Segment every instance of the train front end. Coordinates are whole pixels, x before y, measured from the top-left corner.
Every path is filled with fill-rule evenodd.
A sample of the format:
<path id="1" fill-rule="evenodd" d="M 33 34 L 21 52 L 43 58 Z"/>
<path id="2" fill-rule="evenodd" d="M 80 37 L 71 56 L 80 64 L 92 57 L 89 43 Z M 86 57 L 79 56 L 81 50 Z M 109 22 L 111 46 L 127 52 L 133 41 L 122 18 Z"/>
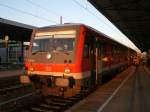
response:
<path id="1" fill-rule="evenodd" d="M 77 51 L 77 44 L 78 40 L 77 38 L 79 35 L 79 27 L 75 26 L 66 27 L 62 27 L 58 26 L 60 27 L 51 27 L 41 28 L 37 29 L 33 32 L 31 40 L 30 47 L 27 59 L 25 61 L 25 74 L 20 77 L 21 82 L 24 83 L 29 83 L 33 85 L 36 88 L 40 89 L 43 93 L 45 95 L 50 95 L 48 94 L 59 96 L 63 96 L 70 97 L 74 95 L 78 92 L 78 86 L 75 86 L 75 79 L 78 79 L 78 72 L 80 72 L 80 68 L 77 63 L 78 63 L 76 59 Z"/>

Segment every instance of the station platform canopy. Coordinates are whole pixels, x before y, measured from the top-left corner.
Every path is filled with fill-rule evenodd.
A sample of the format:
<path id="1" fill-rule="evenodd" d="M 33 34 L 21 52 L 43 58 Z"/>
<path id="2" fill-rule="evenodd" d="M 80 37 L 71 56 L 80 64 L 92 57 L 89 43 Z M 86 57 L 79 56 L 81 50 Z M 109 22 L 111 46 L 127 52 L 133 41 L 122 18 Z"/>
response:
<path id="1" fill-rule="evenodd" d="M 31 40 L 30 39 L 30 36 L 32 32 L 33 29 L 37 27 L 32 26 L 17 22 L 1 18 L 0 19 L 0 39 L 3 40 L 4 40 L 5 36 L 7 35 L 9 38 L 9 40 L 22 41 L 22 42 L 27 41 Z"/>
<path id="2" fill-rule="evenodd" d="M 9 69 L 14 68 L 12 69 L 17 68 L 22 66 L 19 66 L 23 64 L 23 59 L 25 55 L 25 50 L 27 46 L 24 46 L 24 42 L 28 42 L 30 41 L 30 37 L 33 29 L 36 28 L 36 27 L 28 25 L 13 21 L 1 18 L 0 19 L 0 70 L 11 68 Z"/>
<path id="3" fill-rule="evenodd" d="M 150 0 L 88 0 L 94 7 L 104 15 L 120 30 L 142 51 L 146 51 L 150 49 Z"/>

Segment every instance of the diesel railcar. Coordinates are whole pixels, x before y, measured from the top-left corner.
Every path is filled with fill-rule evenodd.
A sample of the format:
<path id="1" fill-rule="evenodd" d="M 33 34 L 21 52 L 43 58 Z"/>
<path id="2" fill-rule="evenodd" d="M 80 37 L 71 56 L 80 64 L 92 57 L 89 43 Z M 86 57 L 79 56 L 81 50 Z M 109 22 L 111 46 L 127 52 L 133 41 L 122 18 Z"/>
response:
<path id="1" fill-rule="evenodd" d="M 21 83 L 29 83 L 33 84 L 36 88 L 40 88 L 44 95 L 48 95 L 49 94 L 58 96 L 62 95 L 65 97 L 69 97 L 73 96 L 81 91 L 85 89 L 92 88 L 96 85 L 101 83 L 103 78 L 107 75 L 115 71 L 119 71 L 126 67 L 126 66 L 130 65 L 132 58 L 134 54 L 134 51 L 127 47 L 115 41 L 104 34 L 90 27 L 83 24 L 64 24 L 62 25 L 57 25 L 39 28 L 35 29 L 32 34 L 31 38 L 30 47 L 28 52 L 28 56 L 25 60 L 25 74 L 20 77 Z"/>

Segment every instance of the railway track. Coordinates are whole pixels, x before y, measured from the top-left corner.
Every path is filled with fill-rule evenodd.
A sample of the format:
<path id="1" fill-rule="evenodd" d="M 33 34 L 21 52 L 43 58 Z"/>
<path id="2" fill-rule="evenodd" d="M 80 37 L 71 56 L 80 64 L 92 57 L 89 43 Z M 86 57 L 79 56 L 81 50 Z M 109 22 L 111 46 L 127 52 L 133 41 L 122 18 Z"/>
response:
<path id="1" fill-rule="evenodd" d="M 0 97 L 4 96 L 2 97 L 7 96 L 8 96 L 16 92 L 25 91 L 27 89 L 31 88 L 31 85 L 25 85 L 20 84 L 16 85 L 12 85 L 12 86 L 0 89 Z"/>
<path id="2" fill-rule="evenodd" d="M 36 105 L 32 105 L 31 107 L 29 107 L 26 109 L 21 110 L 21 112 L 62 112 L 74 105 L 74 104 L 78 102 L 89 95 L 92 91 L 86 90 L 84 91 L 83 91 L 80 93 L 70 98 L 65 98 L 57 96 L 49 96 L 43 97 L 41 101 L 40 102 L 35 104 Z"/>
<path id="3" fill-rule="evenodd" d="M 53 112 L 59 112 L 63 111 L 67 109 L 85 97 L 89 94 L 89 91 L 83 91 L 75 96 L 70 98 L 66 98 L 53 96 L 48 96 L 44 97 L 41 95 L 39 91 L 34 92 L 32 86 L 27 86 L 20 84 L 18 77 L 10 77 L 8 78 L 1 78 L 0 81 L 0 112 L 38 112 L 46 111 Z M 33 100 L 34 98 L 34 102 Z M 31 106 L 28 106 L 29 105 Z"/>
<path id="4" fill-rule="evenodd" d="M 10 76 L 12 77 L 8 77 L 0 78 L 0 89 L 6 88 L 12 86 L 12 85 L 16 85 L 20 84 L 19 77 L 17 76 Z"/>
<path id="5" fill-rule="evenodd" d="M 0 102 L 0 112 L 63 112 L 71 107 L 78 102 L 85 98 L 95 90 L 96 90 L 96 88 L 88 90 L 84 90 L 82 91 L 78 94 L 70 98 L 65 98 L 57 96 L 47 96 L 45 97 L 40 94 L 40 91 L 36 92 L 33 92 L 33 90 L 28 91 L 29 92 L 27 94 L 23 94 L 25 93 L 25 87 L 28 90 L 28 87 L 26 87 L 22 85 L 17 85 L 19 86 L 14 86 L 1 89 L 0 90 L 0 94 L 2 90 L 9 94 L 9 93 L 14 97 L 10 97 L 9 99 L 5 100 L 2 101 L 4 102 Z M 16 92 L 20 94 L 20 96 L 18 96 L 17 97 Z M 12 94 L 14 90 L 14 94 L 12 95 Z M 6 95 L 7 99 L 9 97 Z M 19 90 L 20 88 L 21 90 L 21 91 Z M 39 97 L 34 97 L 37 96 Z M 9 105 L 9 110 L 8 108 Z M 38 92 L 38 96 L 37 94 Z"/>
<path id="6" fill-rule="evenodd" d="M 33 92 L 27 93 L 23 95 L 13 98 L 7 100 L 2 102 L 0 102 L 0 112 L 20 112 L 22 108 L 24 108 L 28 106 L 26 105 L 31 105 L 35 103 L 33 102 L 36 102 L 40 95 L 39 96 L 39 91 L 35 91 Z"/>
<path id="7" fill-rule="evenodd" d="M 57 96 L 47 96 L 45 97 L 40 94 L 40 91 L 33 92 L 14 98 L 12 98 L 6 101 L 0 103 L 0 112 L 63 112 L 68 109 L 72 107 L 74 105 L 80 101 L 84 99 L 94 91 L 96 89 L 91 89 L 93 90 L 86 90 L 82 91 L 78 94 L 70 98 L 65 98 Z M 9 106 L 9 110 L 8 108 Z"/>
<path id="8" fill-rule="evenodd" d="M 21 96 L 24 96 L 34 91 L 33 90 L 33 89 L 31 85 L 22 85 L 19 81 L 19 77 L 13 76 L 14 77 L 0 78 L 0 112 L 5 112 L 9 111 L 7 112 L 11 111 L 8 109 L 12 108 L 13 109 L 16 105 L 16 101 L 19 101 L 15 99 L 25 98 Z"/>
<path id="9" fill-rule="evenodd" d="M 29 93 L 13 98 L 11 98 L 7 100 L 0 102 L 0 112 L 62 112 L 69 108 L 73 105 L 89 95 L 92 91 L 86 90 L 78 94 L 73 97 L 69 98 L 65 98 L 57 96 L 42 96 L 40 93 L 40 91 L 33 91 Z"/>
<path id="10" fill-rule="evenodd" d="M 14 86 L 9 88 L 1 89 L 0 90 L 0 104 L 3 104 L 1 103 L 6 102 L 12 99 L 14 99 L 18 97 L 25 96 L 23 95 L 28 94 L 32 92 L 33 92 L 33 88 L 31 86 L 17 85 L 19 86 Z"/>
<path id="11" fill-rule="evenodd" d="M 28 86 L 21 85 L 18 85 L 9 87 L 1 89 L 0 88 L 0 93 L 5 91 L 5 93 L 8 93 L 7 95 L 5 94 L 5 101 L 3 97 L 1 98 L 0 99 L 3 99 L 1 103 L 0 101 L 0 112 L 63 112 L 68 109 L 70 108 L 78 102 L 85 98 L 95 90 L 96 90 L 96 88 L 88 90 L 84 90 L 82 91 L 78 94 L 70 98 L 66 98 L 57 96 L 42 96 L 39 91 L 34 92 L 33 89 L 29 90 Z M 20 93 L 19 94 L 19 95 L 16 94 Z M 32 88 L 31 85 L 30 87 Z M 12 96 L 9 96 L 10 95 Z"/>
<path id="12" fill-rule="evenodd" d="M 22 94 L 25 90 L 26 91 L 30 88 L 32 87 L 28 85 L 22 85 L 19 80 L 19 77 L 17 76 L 11 76 L 13 77 L 8 77 L 0 78 L 0 100 L 1 98 L 0 102 L 4 100 L 6 100 L 10 98 L 13 98 L 13 95 L 15 98 L 18 94 Z"/>

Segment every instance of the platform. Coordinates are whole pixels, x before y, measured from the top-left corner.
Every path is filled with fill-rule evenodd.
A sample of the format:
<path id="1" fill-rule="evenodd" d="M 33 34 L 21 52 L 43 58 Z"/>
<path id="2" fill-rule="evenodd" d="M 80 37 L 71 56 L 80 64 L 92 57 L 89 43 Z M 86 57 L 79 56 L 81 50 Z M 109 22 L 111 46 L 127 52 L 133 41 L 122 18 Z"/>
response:
<path id="1" fill-rule="evenodd" d="M 16 69 L 18 70 L 12 70 L 4 71 L 0 71 L 0 78 L 9 77 L 13 76 L 17 76 L 21 75 L 22 71 L 21 73 L 21 69 Z"/>
<path id="2" fill-rule="evenodd" d="M 98 88 L 95 92 L 90 95 L 85 99 L 81 101 L 70 109 L 65 112 L 150 112 L 150 74 L 149 74 L 147 69 L 143 66 L 141 65 L 137 67 L 137 68 L 133 66 L 129 68 L 115 77 L 115 78 L 106 84 Z"/>

